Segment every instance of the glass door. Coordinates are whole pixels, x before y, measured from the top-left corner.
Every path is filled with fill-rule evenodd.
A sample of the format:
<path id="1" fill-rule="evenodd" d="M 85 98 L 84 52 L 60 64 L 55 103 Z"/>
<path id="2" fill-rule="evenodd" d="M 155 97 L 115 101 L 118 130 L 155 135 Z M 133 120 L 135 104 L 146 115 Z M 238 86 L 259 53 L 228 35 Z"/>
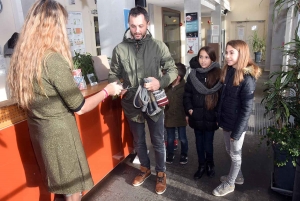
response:
<path id="1" fill-rule="evenodd" d="M 101 55 L 100 39 L 99 30 L 99 28 L 98 17 L 94 16 L 94 21 L 95 33 L 96 49 L 97 55 Z"/>
<path id="2" fill-rule="evenodd" d="M 177 62 L 181 62 L 181 54 L 180 25 L 180 11 L 178 11 L 166 8 L 162 8 L 163 28 L 163 41 L 168 47 L 172 57 L 175 61 L 177 64 Z"/>

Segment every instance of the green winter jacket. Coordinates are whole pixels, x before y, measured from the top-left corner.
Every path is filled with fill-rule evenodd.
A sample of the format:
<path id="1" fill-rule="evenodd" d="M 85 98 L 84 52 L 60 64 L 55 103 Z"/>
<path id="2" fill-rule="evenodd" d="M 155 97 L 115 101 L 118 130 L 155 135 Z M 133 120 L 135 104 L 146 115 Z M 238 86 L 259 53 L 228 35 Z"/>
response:
<path id="1" fill-rule="evenodd" d="M 149 31 L 144 39 L 137 41 L 133 39 L 129 29 L 124 34 L 123 41 L 114 48 L 112 56 L 111 65 L 108 78 L 108 82 L 123 81 L 123 88 L 129 87 L 126 94 L 122 97 L 122 106 L 126 117 L 133 121 L 142 123 L 145 121 L 140 108 L 134 108 L 133 101 L 136 92 L 139 85 L 142 84 L 143 78 L 154 77 L 159 80 L 161 89 L 163 89 L 169 85 L 177 76 L 177 68 L 167 46 L 162 42 L 154 39 Z M 155 123 L 163 112 L 162 112 L 150 117 Z M 166 73 L 162 76 L 162 70 Z"/>
<path id="2" fill-rule="evenodd" d="M 169 101 L 169 105 L 166 105 L 165 112 L 165 119 L 164 123 L 165 127 L 180 127 L 187 126 L 185 110 L 184 111 L 183 100 L 183 96 L 185 88 L 185 81 L 186 80 L 182 79 L 179 84 L 174 87 L 171 86 L 173 85 L 169 85 L 165 90 L 167 96 Z"/>

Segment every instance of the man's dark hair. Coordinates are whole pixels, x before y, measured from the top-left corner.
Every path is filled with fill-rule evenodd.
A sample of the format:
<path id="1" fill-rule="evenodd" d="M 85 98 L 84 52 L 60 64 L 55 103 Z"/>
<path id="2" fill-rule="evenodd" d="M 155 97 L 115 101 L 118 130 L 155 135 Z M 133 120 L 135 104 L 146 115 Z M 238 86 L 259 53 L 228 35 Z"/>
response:
<path id="1" fill-rule="evenodd" d="M 129 23 L 130 16 L 136 17 L 141 14 L 144 15 L 145 19 L 148 24 L 149 20 L 149 16 L 147 12 L 144 8 L 140 6 L 135 6 L 137 7 L 132 8 L 129 13 L 128 20 Z"/>
<path id="2" fill-rule="evenodd" d="M 179 62 L 179 63 L 174 64 L 177 66 L 178 74 L 181 78 L 180 77 L 180 81 L 183 79 L 186 73 L 186 69 L 185 65 Z"/>

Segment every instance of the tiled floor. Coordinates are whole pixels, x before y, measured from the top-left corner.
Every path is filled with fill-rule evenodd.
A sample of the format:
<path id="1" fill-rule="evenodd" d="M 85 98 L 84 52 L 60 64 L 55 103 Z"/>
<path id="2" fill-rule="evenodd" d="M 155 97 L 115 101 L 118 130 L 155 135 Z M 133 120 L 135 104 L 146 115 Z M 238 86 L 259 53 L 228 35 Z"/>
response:
<path id="1" fill-rule="evenodd" d="M 223 197 L 216 197 L 211 194 L 212 190 L 220 184 L 219 177 L 225 175 L 229 172 L 230 165 L 229 158 L 225 150 L 222 132 L 221 130 L 216 131 L 214 141 L 214 157 L 216 168 L 216 177 L 210 178 L 205 175 L 199 180 L 196 181 L 192 178 L 198 166 L 194 135 L 193 130 L 187 126 L 187 134 L 189 142 L 189 163 L 185 165 L 179 165 L 180 147 L 176 152 L 174 163 L 170 165 L 167 164 L 167 189 L 165 193 L 161 195 L 157 195 L 154 190 L 155 184 L 154 156 L 152 147 L 150 142 L 148 145 L 150 151 L 149 155 L 151 162 L 152 175 L 139 187 L 133 187 L 131 184 L 133 179 L 139 170 L 139 165 L 131 163 L 131 157 L 129 156 L 87 194 L 83 197 L 83 201 L 133 201 L 138 200 L 151 201 L 156 200 L 205 201 L 212 200 L 221 201 L 225 200 L 240 201 L 288 201 L 292 198 L 276 193 L 270 189 L 270 184 L 272 168 L 272 160 L 271 156 L 272 152 L 267 150 L 264 144 L 259 146 L 261 136 L 254 132 L 247 132 L 243 148 L 243 158 L 242 169 L 244 176 L 246 182 L 242 185 L 236 185 L 235 191 Z M 256 104 L 261 101 L 263 85 L 261 84 L 268 78 L 268 73 L 264 73 L 262 77 L 257 83 L 257 90 L 255 96 Z"/>

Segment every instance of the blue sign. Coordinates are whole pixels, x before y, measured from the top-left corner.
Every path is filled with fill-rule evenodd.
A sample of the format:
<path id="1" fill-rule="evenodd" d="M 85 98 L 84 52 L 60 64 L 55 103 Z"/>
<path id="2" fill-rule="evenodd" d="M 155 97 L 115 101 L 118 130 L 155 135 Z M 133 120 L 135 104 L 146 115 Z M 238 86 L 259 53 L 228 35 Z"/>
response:
<path id="1" fill-rule="evenodd" d="M 128 20 L 130 10 L 128 9 L 124 9 L 124 26 L 126 31 L 129 27 Z"/>

